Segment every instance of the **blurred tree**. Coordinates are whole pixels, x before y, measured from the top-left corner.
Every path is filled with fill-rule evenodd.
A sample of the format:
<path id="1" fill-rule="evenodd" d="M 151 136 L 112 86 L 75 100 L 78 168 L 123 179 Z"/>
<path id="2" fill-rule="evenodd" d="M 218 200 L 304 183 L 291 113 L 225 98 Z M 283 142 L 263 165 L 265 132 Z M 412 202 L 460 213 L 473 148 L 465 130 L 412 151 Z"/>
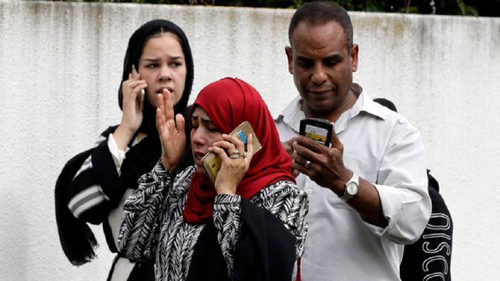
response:
<path id="1" fill-rule="evenodd" d="M 500 17 L 500 0 L 403 0 L 338 0 L 332 1 L 340 5 L 349 11 L 381 12 L 394 13 L 411 13 L 426 14 L 449 15 L 477 16 Z M 311 0 L 52 0 L 55 1 L 74 1 L 97 2 L 118 2 L 139 3 L 162 4 L 197 5 L 232 6 L 280 8 L 297 8 L 307 2 L 311 2 Z"/>

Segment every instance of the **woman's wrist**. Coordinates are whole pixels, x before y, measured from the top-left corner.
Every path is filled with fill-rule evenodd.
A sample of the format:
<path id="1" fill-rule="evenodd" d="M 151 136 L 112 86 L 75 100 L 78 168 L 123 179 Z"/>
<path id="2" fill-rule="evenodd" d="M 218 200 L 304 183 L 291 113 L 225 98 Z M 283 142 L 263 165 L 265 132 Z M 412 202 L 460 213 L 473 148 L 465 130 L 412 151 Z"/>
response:
<path id="1" fill-rule="evenodd" d="M 215 188 L 217 192 L 217 194 L 221 194 L 234 195 L 236 194 L 236 189 L 238 188 L 232 188 L 228 186 L 230 185 L 217 185 Z"/>
<path id="2" fill-rule="evenodd" d="M 162 161 L 161 162 L 164 169 L 170 173 L 173 174 L 175 173 L 177 166 L 177 164 L 171 164 L 166 161 L 166 157 L 162 157 Z"/>
<path id="3" fill-rule="evenodd" d="M 126 149 L 132 138 L 135 133 L 134 131 L 126 128 L 121 123 L 117 128 L 113 134 L 113 136 L 117 145 L 117 147 L 121 150 L 126 150 Z"/>

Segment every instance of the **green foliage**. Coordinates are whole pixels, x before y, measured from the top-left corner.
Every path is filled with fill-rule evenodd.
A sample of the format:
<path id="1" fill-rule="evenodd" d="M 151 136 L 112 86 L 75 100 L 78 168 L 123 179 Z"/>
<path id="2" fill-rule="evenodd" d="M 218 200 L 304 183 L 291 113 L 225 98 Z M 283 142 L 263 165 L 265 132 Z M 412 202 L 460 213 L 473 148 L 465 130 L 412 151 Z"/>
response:
<path id="1" fill-rule="evenodd" d="M 337 0 L 335 1 L 329 0 L 340 5 L 349 11 L 381 12 L 392 13 L 408 13 L 469 16 L 481 16 L 500 17 L 500 0 L 396 0 Z M 234 6 L 253 7 L 284 8 L 297 8 L 312 0 L 58 0 L 62 1 L 108 2 L 122 2 L 137 3 L 160 4 L 195 5 Z"/>
<path id="2" fill-rule="evenodd" d="M 475 8 L 471 6 L 466 5 L 462 0 L 457 0 L 457 2 L 461 12 L 462 12 L 462 15 L 471 15 L 478 16 L 479 14 L 476 8 Z"/>

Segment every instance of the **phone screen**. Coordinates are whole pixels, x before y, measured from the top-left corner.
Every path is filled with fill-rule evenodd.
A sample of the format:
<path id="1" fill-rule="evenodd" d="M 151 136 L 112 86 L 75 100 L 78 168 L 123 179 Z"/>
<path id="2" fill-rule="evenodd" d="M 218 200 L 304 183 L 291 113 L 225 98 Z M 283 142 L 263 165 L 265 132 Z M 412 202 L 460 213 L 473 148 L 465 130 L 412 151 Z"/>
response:
<path id="1" fill-rule="evenodd" d="M 328 130 L 324 128 L 318 127 L 311 125 L 306 125 L 305 130 L 305 136 L 322 144 L 325 145 L 329 134 Z"/>
<path id="2" fill-rule="evenodd" d="M 330 146 L 331 137 L 332 129 L 333 131 L 333 126 L 328 120 L 322 119 L 309 118 L 305 118 L 300 121 L 300 135 L 302 135 L 312 139 L 319 143 L 326 146 Z"/>

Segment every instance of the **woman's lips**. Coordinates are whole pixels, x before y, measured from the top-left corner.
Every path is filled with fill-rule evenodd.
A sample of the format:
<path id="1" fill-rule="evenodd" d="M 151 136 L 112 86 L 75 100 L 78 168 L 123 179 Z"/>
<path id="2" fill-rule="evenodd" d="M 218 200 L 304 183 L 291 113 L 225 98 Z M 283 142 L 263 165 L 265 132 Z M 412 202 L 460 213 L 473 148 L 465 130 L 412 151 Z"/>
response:
<path id="1" fill-rule="evenodd" d="M 155 92 L 158 94 L 163 94 L 163 90 L 166 89 L 172 94 L 174 93 L 173 89 L 168 87 L 164 87 L 159 89 Z"/>
<path id="2" fill-rule="evenodd" d="M 195 160 L 197 160 L 201 161 L 201 160 L 206 154 L 206 153 L 194 151 L 194 156 Z"/>

